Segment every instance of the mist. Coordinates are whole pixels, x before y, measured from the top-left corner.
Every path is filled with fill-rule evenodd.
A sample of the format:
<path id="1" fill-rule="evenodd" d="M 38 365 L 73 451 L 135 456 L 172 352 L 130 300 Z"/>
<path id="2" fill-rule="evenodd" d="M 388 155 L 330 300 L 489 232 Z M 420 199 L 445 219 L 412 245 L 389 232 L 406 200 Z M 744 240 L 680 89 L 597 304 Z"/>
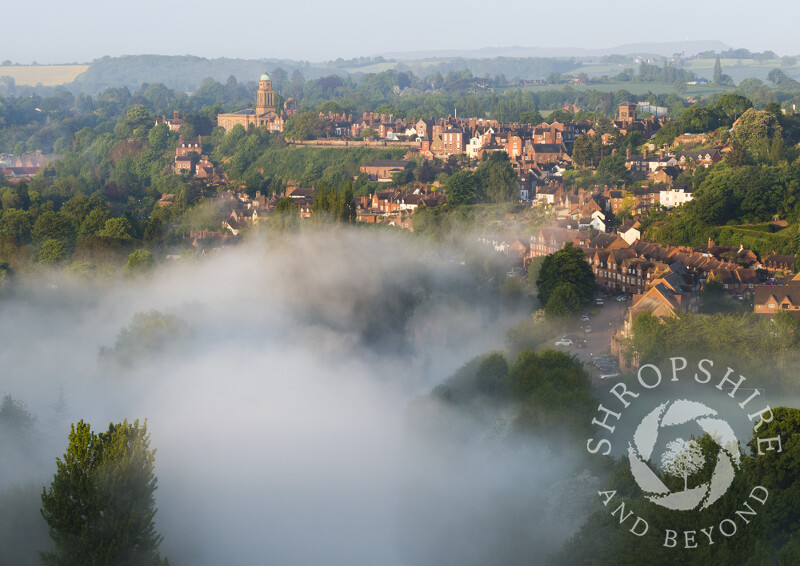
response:
<path id="1" fill-rule="evenodd" d="M 160 553 L 176 565 L 253 564 L 501 564 L 533 561 L 554 550 L 581 525 L 596 482 L 571 456 L 534 437 L 515 434 L 510 417 L 490 410 L 468 413 L 440 404 L 428 393 L 472 357 L 503 347 L 504 332 L 531 312 L 506 308 L 475 293 L 473 276 L 465 266 L 449 261 L 453 253 L 405 236 L 354 229 L 302 233 L 292 237 L 260 239 L 195 260 L 165 265 L 145 278 L 121 281 L 72 279 L 58 272 L 22 275 L 14 294 L 0 302 L 0 361 L 3 371 L 0 393 L 13 396 L 35 420 L 30 439 L 4 431 L 0 481 L 2 494 L 20 493 L 14 512 L 38 515 L 32 495 L 52 479 L 56 459 L 65 451 L 70 423 L 83 419 L 100 431 L 110 422 L 146 418 L 156 456 L 158 530 L 164 537 Z M 30 537 L 19 545 L 39 549 L 46 526 L 42 522 L 26 528 Z"/>

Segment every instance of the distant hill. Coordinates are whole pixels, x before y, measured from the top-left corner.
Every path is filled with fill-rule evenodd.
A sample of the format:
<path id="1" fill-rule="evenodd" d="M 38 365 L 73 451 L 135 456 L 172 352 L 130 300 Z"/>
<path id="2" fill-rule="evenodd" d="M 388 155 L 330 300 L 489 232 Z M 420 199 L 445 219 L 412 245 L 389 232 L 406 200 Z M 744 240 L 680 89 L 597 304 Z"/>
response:
<path id="1" fill-rule="evenodd" d="M 592 57 L 614 55 L 640 55 L 670 57 L 677 52 L 689 56 L 706 51 L 723 51 L 731 48 L 721 41 L 708 41 L 691 41 L 656 43 L 645 43 L 629 44 L 607 48 L 591 49 L 563 47 L 494 47 L 471 50 L 450 50 L 428 51 L 393 52 L 382 54 L 386 58 L 402 60 L 416 60 L 420 59 L 460 57 L 467 58 L 520 57 Z"/>

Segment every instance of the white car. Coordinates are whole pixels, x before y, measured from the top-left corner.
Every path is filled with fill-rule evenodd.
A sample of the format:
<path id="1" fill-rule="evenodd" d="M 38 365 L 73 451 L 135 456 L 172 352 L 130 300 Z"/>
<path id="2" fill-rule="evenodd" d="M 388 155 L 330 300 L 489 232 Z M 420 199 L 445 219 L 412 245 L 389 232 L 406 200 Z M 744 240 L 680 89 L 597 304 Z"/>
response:
<path id="1" fill-rule="evenodd" d="M 586 322 L 590 320 L 590 319 L 589 315 L 585 314 L 580 317 L 580 319 L 581 321 Z"/>
<path id="2" fill-rule="evenodd" d="M 584 332 L 587 333 L 591 333 L 592 331 L 592 330 L 591 326 L 588 325 L 584 327 Z"/>
<path id="3" fill-rule="evenodd" d="M 571 346 L 573 345 L 573 341 L 571 339 L 567 338 L 562 338 L 560 339 L 553 344 L 556 346 Z"/>

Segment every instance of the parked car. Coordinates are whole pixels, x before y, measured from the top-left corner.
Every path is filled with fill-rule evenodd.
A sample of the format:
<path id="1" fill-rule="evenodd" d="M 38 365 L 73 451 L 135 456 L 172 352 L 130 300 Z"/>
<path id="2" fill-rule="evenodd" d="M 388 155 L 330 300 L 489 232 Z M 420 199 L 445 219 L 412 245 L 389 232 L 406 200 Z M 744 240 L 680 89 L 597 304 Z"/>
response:
<path id="1" fill-rule="evenodd" d="M 624 302 L 628 300 L 628 297 L 625 295 L 619 295 L 616 299 L 617 302 Z"/>
<path id="2" fill-rule="evenodd" d="M 609 373 L 601 373 L 600 378 L 601 379 L 608 379 L 618 377 L 621 375 L 619 372 L 613 372 Z"/>
<path id="3" fill-rule="evenodd" d="M 596 298 L 595 304 L 600 307 L 604 306 L 604 302 L 602 298 Z"/>
<path id="4" fill-rule="evenodd" d="M 576 347 L 581 348 L 585 348 L 586 346 L 586 340 L 584 339 L 580 339 L 575 342 Z"/>
<path id="5" fill-rule="evenodd" d="M 553 344 L 556 346 L 572 346 L 574 342 L 570 339 L 565 337 L 560 339 Z"/>
<path id="6" fill-rule="evenodd" d="M 586 325 L 584 328 L 584 332 L 587 333 L 591 333 L 592 331 L 592 329 L 590 325 Z"/>
<path id="7" fill-rule="evenodd" d="M 581 321 L 585 322 L 590 320 L 590 318 L 588 314 L 582 314 L 580 318 Z"/>

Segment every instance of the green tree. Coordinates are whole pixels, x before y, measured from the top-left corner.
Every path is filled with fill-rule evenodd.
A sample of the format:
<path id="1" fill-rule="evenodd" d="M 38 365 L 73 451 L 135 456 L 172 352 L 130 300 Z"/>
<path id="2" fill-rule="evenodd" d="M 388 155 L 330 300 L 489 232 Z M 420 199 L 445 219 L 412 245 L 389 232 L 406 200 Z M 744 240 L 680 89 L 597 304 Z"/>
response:
<path id="1" fill-rule="evenodd" d="M 456 173 L 448 177 L 444 184 L 445 193 L 448 205 L 474 204 L 480 200 L 480 192 L 476 176 L 472 172 L 464 170 Z"/>
<path id="2" fill-rule="evenodd" d="M 722 71 L 720 58 L 721 57 L 717 56 L 715 62 L 712 79 L 712 83 L 715 85 L 720 85 L 722 81 Z"/>
<path id="3" fill-rule="evenodd" d="M 574 284 L 566 282 L 560 282 L 555 287 L 551 293 L 544 307 L 546 315 L 551 318 L 565 318 L 574 314 L 580 310 L 582 302 Z"/>
<path id="4" fill-rule="evenodd" d="M 288 139 L 299 140 L 305 140 L 314 139 L 324 134 L 324 125 L 317 112 L 313 111 L 309 111 L 291 116 L 287 121 L 284 128 L 284 134 Z"/>
<path id="5" fill-rule="evenodd" d="M 74 244 L 77 234 L 77 227 L 73 220 L 62 213 L 57 213 L 52 211 L 48 211 L 41 214 L 35 221 L 32 231 L 32 236 L 35 242 L 43 242 L 51 239 L 63 241 L 68 246 Z"/>
<path id="6" fill-rule="evenodd" d="M 102 237 L 120 239 L 132 239 L 134 236 L 134 231 L 133 226 L 126 216 L 120 216 L 122 217 L 108 219 L 105 223 L 103 229 L 98 232 L 98 235 Z"/>
<path id="7" fill-rule="evenodd" d="M 752 157 L 763 159 L 767 157 L 772 145 L 777 138 L 782 136 L 782 128 L 774 113 L 767 111 L 760 111 L 750 108 L 742 114 L 731 134 L 731 143 L 737 143 Z"/>
<path id="8" fill-rule="evenodd" d="M 44 264 L 51 265 L 59 263 L 65 259 L 67 254 L 67 248 L 64 242 L 58 239 L 46 239 L 41 245 L 38 255 L 39 262 Z"/>
<path id="9" fill-rule="evenodd" d="M 598 181 L 607 184 L 629 183 L 632 179 L 631 172 L 625 167 L 625 158 L 619 155 L 607 155 L 600 160 L 597 169 Z"/>
<path id="10" fill-rule="evenodd" d="M 295 231 L 299 226 L 299 212 L 297 204 L 289 197 L 280 200 L 276 205 L 274 210 L 270 216 L 268 226 L 271 230 L 280 232 Z"/>
<path id="11" fill-rule="evenodd" d="M 162 123 L 152 128 L 148 134 L 148 140 L 151 148 L 157 151 L 165 151 L 167 147 L 169 135 L 169 128 L 166 124 Z"/>
<path id="12" fill-rule="evenodd" d="M 477 171 L 477 177 L 483 188 L 484 195 L 492 202 L 511 202 L 517 200 L 519 188 L 518 189 L 517 177 L 509 161 L 508 155 L 504 152 L 492 152 L 487 160 L 482 163 Z"/>
<path id="13" fill-rule="evenodd" d="M 150 271 L 155 267 L 155 259 L 152 253 L 146 250 L 140 249 L 134 251 L 130 254 L 123 270 L 126 276 L 132 276 Z"/>
<path id="14" fill-rule="evenodd" d="M 591 137 L 585 134 L 582 134 L 574 140 L 572 159 L 578 165 L 582 167 L 586 167 L 594 165 L 595 157 L 593 143 Z"/>
<path id="15" fill-rule="evenodd" d="M 155 450 L 149 448 L 150 440 L 145 423 L 140 426 L 138 420 L 130 424 L 127 420 L 117 424 L 111 423 L 107 432 L 97 434 L 83 421 L 72 425 L 67 449 L 63 457 L 57 459 L 57 471 L 51 484 L 42 491 L 42 513 L 54 543 L 54 551 L 41 553 L 43 564 L 55 566 L 103 566 L 107 565 L 152 566 L 169 564 L 159 556 L 159 546 L 162 540 L 155 527 L 156 511 L 154 493 L 157 487 L 157 479 L 154 473 Z"/>
<path id="16" fill-rule="evenodd" d="M 95 208 L 87 214 L 81 223 L 78 232 L 78 238 L 81 239 L 98 234 L 105 227 L 106 223 L 109 219 L 110 214 L 106 208 Z"/>
<path id="17" fill-rule="evenodd" d="M 4 210 L 0 221 L 0 235 L 14 238 L 18 244 L 29 242 L 33 223 L 32 216 L 28 211 L 11 208 Z"/>
<path id="18" fill-rule="evenodd" d="M 567 243 L 562 249 L 546 256 L 542 264 L 536 283 L 538 291 L 538 297 L 541 305 L 547 305 L 552 293 L 560 283 L 568 283 L 572 285 L 579 298 L 579 304 L 586 304 L 594 297 L 595 283 L 595 277 L 590 266 L 586 261 L 584 251 L 575 247 L 571 243 Z"/>

